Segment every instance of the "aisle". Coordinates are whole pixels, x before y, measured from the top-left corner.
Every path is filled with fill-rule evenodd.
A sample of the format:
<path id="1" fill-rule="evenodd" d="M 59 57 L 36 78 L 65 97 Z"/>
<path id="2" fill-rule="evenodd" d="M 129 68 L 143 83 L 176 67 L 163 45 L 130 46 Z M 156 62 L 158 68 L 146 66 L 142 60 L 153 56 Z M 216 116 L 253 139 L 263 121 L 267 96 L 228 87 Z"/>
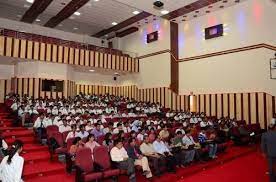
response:
<path id="1" fill-rule="evenodd" d="M 9 145 L 16 139 L 23 140 L 24 144 L 22 155 L 24 157 L 25 163 L 24 167 L 23 174 L 24 181 L 30 182 L 41 181 L 48 181 L 51 179 L 57 182 L 68 182 L 73 181 L 73 175 L 70 176 L 65 173 L 65 167 L 62 163 L 58 162 L 50 162 L 50 155 L 47 146 L 43 146 L 37 143 L 35 139 L 33 131 L 23 127 L 12 127 L 12 120 L 9 116 L 9 113 L 5 109 L 3 105 L 0 105 L 0 121 L 3 123 L 0 123 L 0 129 L 3 133 L 5 139 Z"/>
<path id="2" fill-rule="evenodd" d="M 261 152 L 253 152 L 248 155 L 241 157 L 223 165 L 217 166 L 211 169 L 207 170 L 201 172 L 188 177 L 184 179 L 179 181 L 180 182 L 235 182 L 269 182 L 268 175 L 266 175 L 267 168 L 266 166 L 266 162 L 264 158 L 260 153 Z"/>

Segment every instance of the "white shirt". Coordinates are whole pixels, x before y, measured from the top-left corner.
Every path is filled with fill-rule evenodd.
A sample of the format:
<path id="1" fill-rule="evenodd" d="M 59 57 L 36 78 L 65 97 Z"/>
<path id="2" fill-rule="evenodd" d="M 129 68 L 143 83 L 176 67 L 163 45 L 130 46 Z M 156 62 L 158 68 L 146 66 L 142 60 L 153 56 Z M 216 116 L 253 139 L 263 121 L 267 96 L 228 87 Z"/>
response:
<path id="1" fill-rule="evenodd" d="M 2 182 L 20 182 L 22 181 L 21 176 L 22 176 L 22 172 L 23 168 L 24 160 L 17 152 L 13 157 L 12 160 L 10 164 L 7 163 L 8 157 L 9 156 L 4 157 L 0 165 L 0 180 L 2 180 Z"/>
<path id="2" fill-rule="evenodd" d="M 195 144 L 195 143 L 192 136 L 188 137 L 186 134 L 182 139 L 183 144 L 188 145 L 188 146 L 191 145 Z"/>
<path id="3" fill-rule="evenodd" d="M 62 133 L 68 131 L 72 130 L 71 129 L 71 127 L 69 125 L 65 126 L 64 125 L 60 125 L 59 128 L 59 132 Z"/>
<path id="4" fill-rule="evenodd" d="M 8 145 L 7 144 L 4 140 L 3 138 L 2 141 L 2 147 L 5 151 L 6 150 L 8 149 Z"/>
<path id="5" fill-rule="evenodd" d="M 66 141 L 70 138 L 75 138 L 77 136 L 77 132 L 74 133 L 72 130 L 71 132 L 69 132 L 66 138 L 65 142 L 68 142 Z"/>
<path id="6" fill-rule="evenodd" d="M 46 128 L 47 126 L 47 122 L 45 118 L 44 117 L 42 121 L 40 117 L 38 117 L 35 122 L 33 126 L 34 128 L 38 128 L 41 127 Z"/>
<path id="7" fill-rule="evenodd" d="M 110 152 L 111 158 L 111 160 L 116 162 L 120 162 L 124 160 L 124 158 L 128 158 L 128 156 L 127 152 L 123 146 L 121 149 L 120 149 L 116 147 L 113 147 Z"/>
<path id="8" fill-rule="evenodd" d="M 158 152 L 156 153 L 163 154 L 166 152 L 170 152 L 168 148 L 163 141 L 158 142 L 156 139 L 153 143 L 153 146 L 155 150 L 156 151 Z"/>
<path id="9" fill-rule="evenodd" d="M 80 137 L 81 139 L 86 137 L 90 134 L 86 131 L 82 132 L 81 131 L 77 133 L 77 137 Z"/>

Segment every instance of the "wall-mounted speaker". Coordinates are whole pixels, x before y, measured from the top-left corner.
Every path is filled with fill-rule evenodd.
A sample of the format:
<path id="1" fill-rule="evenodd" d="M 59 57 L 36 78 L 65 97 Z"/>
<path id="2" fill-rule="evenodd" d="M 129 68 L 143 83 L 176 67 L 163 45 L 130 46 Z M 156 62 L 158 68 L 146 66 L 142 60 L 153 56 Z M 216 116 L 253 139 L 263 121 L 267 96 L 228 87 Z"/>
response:
<path id="1" fill-rule="evenodd" d="M 113 77 L 113 80 L 116 81 L 117 79 L 117 77 Z"/>

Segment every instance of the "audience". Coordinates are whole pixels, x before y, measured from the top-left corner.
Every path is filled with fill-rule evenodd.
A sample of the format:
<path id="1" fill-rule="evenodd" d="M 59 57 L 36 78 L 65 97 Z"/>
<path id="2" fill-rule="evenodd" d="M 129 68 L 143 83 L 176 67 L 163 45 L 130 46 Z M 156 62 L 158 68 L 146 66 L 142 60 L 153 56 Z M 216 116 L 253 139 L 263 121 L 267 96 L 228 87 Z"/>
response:
<path id="1" fill-rule="evenodd" d="M 92 159 L 94 159 L 93 154 L 94 148 L 98 146 L 100 146 L 95 140 L 95 138 L 93 134 L 89 134 L 86 140 L 85 147 L 86 147 L 91 149 Z"/>

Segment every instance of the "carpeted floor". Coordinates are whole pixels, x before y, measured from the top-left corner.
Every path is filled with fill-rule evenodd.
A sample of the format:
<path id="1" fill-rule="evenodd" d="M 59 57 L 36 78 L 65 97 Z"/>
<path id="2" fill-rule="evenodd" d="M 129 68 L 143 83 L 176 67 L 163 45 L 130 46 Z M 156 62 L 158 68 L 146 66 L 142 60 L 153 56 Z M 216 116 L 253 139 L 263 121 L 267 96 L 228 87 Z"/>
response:
<path id="1" fill-rule="evenodd" d="M 177 181 L 182 182 L 222 182 L 264 182 L 269 180 L 266 174 L 265 176 L 266 166 L 264 158 L 257 152 L 255 146 L 249 147 L 238 147 L 232 146 L 224 153 L 219 155 L 218 159 L 204 163 L 197 163 L 183 169 L 178 169 L 175 174 L 167 173 L 158 178 L 154 177 L 152 181 L 161 182 L 172 182 Z M 22 127 L 11 127 L 11 118 L 7 115 L 9 115 L 2 105 L 0 105 L 0 119 L 3 122 L 0 126 L 0 130 L 2 130 L 7 141 L 10 145 L 15 139 L 21 139 L 24 143 L 24 150 L 22 155 L 25 160 L 23 175 L 24 181 L 31 182 L 46 182 L 50 181 L 61 182 L 74 182 L 74 175 L 68 175 L 65 171 L 65 165 L 59 162 L 50 162 L 50 158 L 47 146 L 42 146 L 37 143 L 35 139 L 32 131 Z M 137 182 L 146 182 L 147 180 L 139 173 L 137 173 Z M 125 176 L 120 176 L 119 182 L 127 182 L 128 178 Z"/>

